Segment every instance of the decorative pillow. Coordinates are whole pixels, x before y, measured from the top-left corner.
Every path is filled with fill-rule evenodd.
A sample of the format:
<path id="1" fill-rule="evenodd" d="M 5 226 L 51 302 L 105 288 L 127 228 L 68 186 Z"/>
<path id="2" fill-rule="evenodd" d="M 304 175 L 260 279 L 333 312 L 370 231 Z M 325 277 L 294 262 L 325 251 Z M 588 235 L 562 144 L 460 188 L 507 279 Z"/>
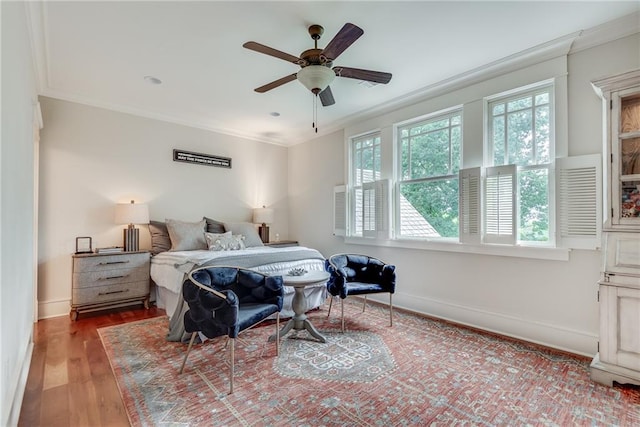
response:
<path id="1" fill-rule="evenodd" d="M 229 251 L 245 249 L 244 240 L 244 236 L 240 235 L 232 235 L 231 231 L 222 234 L 208 233 L 204 233 L 209 246 L 209 250 L 214 251 Z"/>
<path id="2" fill-rule="evenodd" d="M 164 222 L 156 221 L 151 220 L 149 224 L 149 229 L 151 237 L 151 253 L 155 255 L 162 252 L 169 251 L 171 248 L 171 240 L 167 228 L 166 224 Z"/>
<path id="3" fill-rule="evenodd" d="M 204 237 L 206 223 L 204 219 L 198 222 L 187 222 L 169 219 L 166 219 L 167 228 L 171 241 L 171 251 L 200 250 L 208 248 Z"/>
<path id="4" fill-rule="evenodd" d="M 203 217 L 203 218 L 206 222 L 206 232 L 210 233 L 214 233 L 221 234 L 226 232 L 225 228 L 223 223 L 207 217 Z"/>
<path id="5" fill-rule="evenodd" d="M 259 246 L 263 246 L 263 243 L 260 238 L 253 223 L 243 222 L 241 223 L 224 223 L 225 230 L 230 231 L 235 235 L 243 235 L 245 239 L 244 238 L 244 243 L 247 248 Z"/>

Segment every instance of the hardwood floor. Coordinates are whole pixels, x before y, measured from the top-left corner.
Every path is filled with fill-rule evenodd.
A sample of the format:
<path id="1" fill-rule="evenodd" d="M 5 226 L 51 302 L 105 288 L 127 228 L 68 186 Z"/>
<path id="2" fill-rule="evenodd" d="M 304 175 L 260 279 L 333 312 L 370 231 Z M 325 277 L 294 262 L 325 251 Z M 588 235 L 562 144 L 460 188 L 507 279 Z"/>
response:
<path id="1" fill-rule="evenodd" d="M 97 332 L 98 328 L 164 315 L 166 311 L 153 307 L 149 310 L 135 307 L 129 307 L 113 310 L 81 314 L 76 322 L 72 321 L 68 316 L 42 320 L 34 326 L 34 348 L 18 426 L 45 426 L 49 427 L 66 426 L 128 426 L 129 422 L 108 360 Z"/>

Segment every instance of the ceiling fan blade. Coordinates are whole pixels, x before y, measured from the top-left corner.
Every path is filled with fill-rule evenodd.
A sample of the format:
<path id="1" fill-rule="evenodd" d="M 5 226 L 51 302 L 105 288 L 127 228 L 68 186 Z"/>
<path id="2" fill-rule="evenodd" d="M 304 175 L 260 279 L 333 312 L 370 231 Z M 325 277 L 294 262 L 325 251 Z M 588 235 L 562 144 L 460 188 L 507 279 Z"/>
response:
<path id="1" fill-rule="evenodd" d="M 297 77 L 296 73 L 292 74 L 284 77 L 262 86 L 255 89 L 256 92 L 263 93 L 270 90 L 292 81 L 297 79 Z"/>
<path id="2" fill-rule="evenodd" d="M 330 60 L 334 60 L 362 35 L 365 32 L 359 27 L 350 23 L 346 23 L 328 44 L 320 54 Z"/>
<path id="3" fill-rule="evenodd" d="M 250 41 L 243 44 L 243 47 L 264 54 L 278 58 L 296 64 L 300 64 L 305 62 L 305 61 L 297 57 L 278 50 L 272 48 L 253 41 Z"/>
<path id="4" fill-rule="evenodd" d="M 327 88 L 321 92 L 319 94 L 320 99 L 323 106 L 329 106 L 335 104 L 335 102 L 330 86 L 327 86 Z"/>
<path id="5" fill-rule="evenodd" d="M 385 84 L 389 82 L 392 78 L 392 74 L 390 73 L 375 71 L 346 67 L 342 67 L 338 66 L 333 68 L 333 69 L 338 77 L 343 77 L 374 82 L 375 83 Z"/>

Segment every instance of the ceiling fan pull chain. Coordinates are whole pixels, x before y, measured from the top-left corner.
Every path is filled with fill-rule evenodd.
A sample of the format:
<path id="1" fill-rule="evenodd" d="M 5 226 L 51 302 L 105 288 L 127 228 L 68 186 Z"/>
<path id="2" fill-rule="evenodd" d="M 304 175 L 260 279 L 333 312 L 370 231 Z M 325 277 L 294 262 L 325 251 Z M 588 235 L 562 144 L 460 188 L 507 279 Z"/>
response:
<path id="1" fill-rule="evenodd" d="M 313 120 L 312 127 L 315 131 L 316 134 L 318 132 L 317 123 L 317 94 L 314 94 L 312 100 L 313 98 Z"/>
<path id="2" fill-rule="evenodd" d="M 319 132 L 318 131 L 317 122 L 317 102 L 318 96 L 316 93 L 314 96 L 314 121 L 315 133 Z"/>

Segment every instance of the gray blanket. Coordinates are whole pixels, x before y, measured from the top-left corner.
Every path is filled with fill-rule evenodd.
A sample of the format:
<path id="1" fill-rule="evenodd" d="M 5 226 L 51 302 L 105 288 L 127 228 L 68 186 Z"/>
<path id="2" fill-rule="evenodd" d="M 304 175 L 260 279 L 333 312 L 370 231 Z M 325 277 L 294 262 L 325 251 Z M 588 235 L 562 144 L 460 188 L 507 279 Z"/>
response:
<path id="1" fill-rule="evenodd" d="M 249 255 L 245 254 L 235 254 L 229 251 L 229 256 L 219 257 L 207 260 L 203 259 L 199 260 L 193 259 L 186 263 L 181 265 L 176 265 L 177 268 L 185 272 L 184 281 L 187 277 L 188 273 L 191 269 L 210 266 L 230 266 L 246 268 L 253 268 L 264 265 L 282 262 L 303 260 L 308 259 L 325 259 L 318 250 L 302 247 L 290 248 L 285 251 L 275 251 L 272 253 L 258 253 Z M 167 341 L 173 341 L 188 342 L 190 339 L 190 334 L 185 332 L 183 321 L 184 315 L 189 308 L 183 299 L 182 293 L 180 291 L 176 308 L 171 318 L 169 326 L 169 332 L 167 335 Z"/>

